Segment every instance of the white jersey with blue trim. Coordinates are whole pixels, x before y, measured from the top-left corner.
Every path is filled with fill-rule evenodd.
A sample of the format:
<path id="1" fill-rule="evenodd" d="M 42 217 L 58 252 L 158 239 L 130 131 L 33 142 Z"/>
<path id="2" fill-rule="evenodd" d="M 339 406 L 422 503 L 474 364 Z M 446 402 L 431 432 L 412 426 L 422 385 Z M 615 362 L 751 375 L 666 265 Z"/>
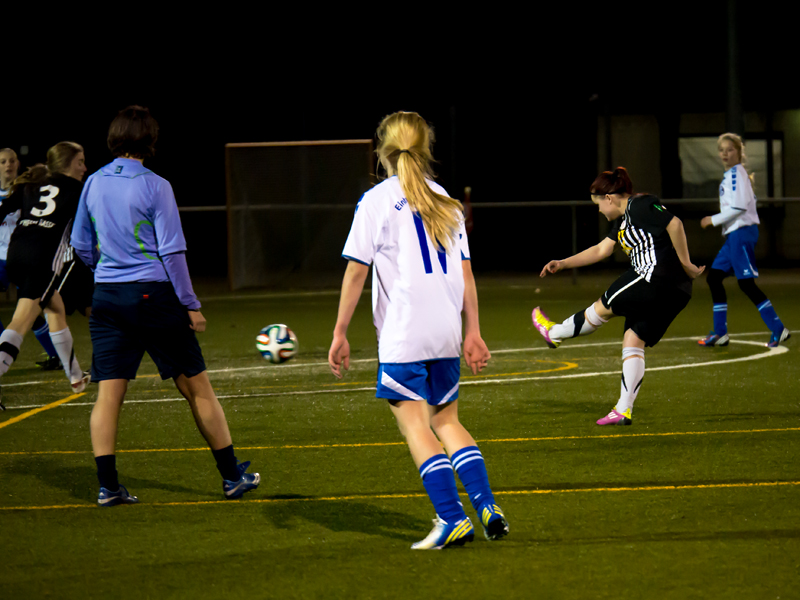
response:
<path id="1" fill-rule="evenodd" d="M 720 213 L 712 216 L 712 224 L 716 226 L 723 225 L 722 234 L 726 236 L 733 231 L 739 228 L 760 223 L 756 208 L 756 198 L 748 175 L 745 169 L 740 163 L 725 172 L 719 189 L 720 199 Z"/>
<path id="2" fill-rule="evenodd" d="M 393 176 L 364 194 L 357 207 L 352 226 L 343 251 L 344 258 L 373 266 L 372 293 L 373 314 L 379 345 L 379 362 L 384 363 L 404 363 L 443 358 L 458 358 L 461 352 L 464 285 L 462 261 L 471 258 L 461 213 L 458 237 L 448 253 L 438 251 L 428 236 L 421 218 L 409 207 L 398 178 Z M 439 194 L 447 195 L 446 190 L 429 180 L 430 187 Z"/>
<path id="3" fill-rule="evenodd" d="M 0 260 L 4 261 L 7 260 L 7 254 L 11 236 L 16 226 L 20 214 L 19 210 L 7 215 L 0 225 Z M 3 201 L 8 195 L 8 190 L 4 190 L 0 189 L 0 204 L 1 206 Z"/>

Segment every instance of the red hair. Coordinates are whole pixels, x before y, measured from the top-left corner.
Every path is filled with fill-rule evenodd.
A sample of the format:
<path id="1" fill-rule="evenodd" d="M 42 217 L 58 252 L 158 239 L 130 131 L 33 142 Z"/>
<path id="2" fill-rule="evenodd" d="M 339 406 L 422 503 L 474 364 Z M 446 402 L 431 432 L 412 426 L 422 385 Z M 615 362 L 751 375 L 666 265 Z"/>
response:
<path id="1" fill-rule="evenodd" d="M 625 167 L 618 167 L 613 171 L 606 171 L 597 176 L 590 188 L 590 194 L 595 195 L 604 196 L 610 194 L 626 194 L 631 195 L 633 192 L 633 185 Z"/>

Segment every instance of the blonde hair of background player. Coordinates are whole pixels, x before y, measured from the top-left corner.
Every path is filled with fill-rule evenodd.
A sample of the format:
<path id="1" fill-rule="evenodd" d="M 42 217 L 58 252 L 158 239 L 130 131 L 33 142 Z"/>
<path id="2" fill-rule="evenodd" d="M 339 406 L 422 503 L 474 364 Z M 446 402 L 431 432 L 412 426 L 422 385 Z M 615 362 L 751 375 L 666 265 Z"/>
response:
<path id="1" fill-rule="evenodd" d="M 719 136 L 717 143 L 718 150 L 721 150 L 721 148 L 723 141 L 729 141 L 737 151 L 739 158 L 738 162 L 744 167 L 747 161 L 745 150 L 745 146 L 741 137 L 734 133 L 728 132 Z M 754 173 L 747 173 L 753 185 L 754 183 Z"/>
<path id="2" fill-rule="evenodd" d="M 56 144 L 47 150 L 47 165 L 51 173 L 59 173 L 69 175 L 70 168 L 75 157 L 84 152 L 83 146 L 74 142 L 64 141 Z"/>
<path id="3" fill-rule="evenodd" d="M 419 114 L 412 112 L 396 112 L 384 118 L 378 127 L 377 134 L 379 142 L 376 153 L 389 176 L 397 175 L 406 198 L 412 210 L 420 216 L 431 240 L 449 252 L 459 229 L 462 207 L 458 200 L 434 192 L 425 180 L 433 179 L 431 147 L 434 141 L 433 130 Z"/>

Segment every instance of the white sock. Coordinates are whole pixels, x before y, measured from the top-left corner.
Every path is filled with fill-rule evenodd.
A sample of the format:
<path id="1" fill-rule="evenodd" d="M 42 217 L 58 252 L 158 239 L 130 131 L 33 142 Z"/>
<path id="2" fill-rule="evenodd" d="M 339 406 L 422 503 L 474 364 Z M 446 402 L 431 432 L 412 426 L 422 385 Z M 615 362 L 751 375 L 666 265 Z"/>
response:
<path id="1" fill-rule="evenodd" d="M 555 341 L 560 341 L 564 339 L 591 334 L 608 321 L 597 314 L 593 304 L 585 310 L 573 315 L 561 323 L 553 326 L 549 332 L 550 338 Z"/>
<path id="2" fill-rule="evenodd" d="M 632 408 L 642 382 L 645 370 L 644 350 L 636 347 L 623 347 L 623 362 L 621 388 L 620 398 L 615 408 L 618 413 L 625 413 Z"/>
<path id="3" fill-rule="evenodd" d="M 5 329 L 0 336 L 0 376 L 4 375 L 8 370 L 18 355 L 23 339 L 21 335 L 15 331 L 10 329 Z"/>
<path id="4" fill-rule="evenodd" d="M 68 379 L 72 384 L 82 379 L 82 371 L 78 362 L 74 354 L 73 341 L 69 327 L 57 332 L 50 332 L 50 336 Z"/>

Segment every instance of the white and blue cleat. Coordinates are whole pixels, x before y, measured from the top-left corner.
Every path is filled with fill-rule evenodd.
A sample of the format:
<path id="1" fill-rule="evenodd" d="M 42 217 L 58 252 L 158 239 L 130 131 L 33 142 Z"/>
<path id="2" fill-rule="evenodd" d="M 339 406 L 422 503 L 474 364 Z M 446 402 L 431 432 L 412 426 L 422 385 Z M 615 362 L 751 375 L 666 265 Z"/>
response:
<path id="1" fill-rule="evenodd" d="M 238 481 L 223 480 L 223 490 L 227 499 L 237 499 L 247 492 L 257 488 L 260 482 L 260 473 L 248 474 L 246 471 L 250 464 L 250 460 L 236 465 L 239 471 L 240 477 Z"/>
<path id="2" fill-rule="evenodd" d="M 452 546 L 460 546 L 474 540 L 474 528 L 469 518 L 466 517 L 454 523 L 449 524 L 437 516 L 433 521 L 434 527 L 426 538 L 413 544 L 410 548 L 416 550 L 443 549 Z"/>
<path id="3" fill-rule="evenodd" d="M 120 485 L 118 490 L 114 492 L 102 487 L 100 489 L 97 502 L 100 507 L 110 507 L 122 504 L 134 504 L 139 502 L 138 498 L 130 494 L 124 486 Z"/>

